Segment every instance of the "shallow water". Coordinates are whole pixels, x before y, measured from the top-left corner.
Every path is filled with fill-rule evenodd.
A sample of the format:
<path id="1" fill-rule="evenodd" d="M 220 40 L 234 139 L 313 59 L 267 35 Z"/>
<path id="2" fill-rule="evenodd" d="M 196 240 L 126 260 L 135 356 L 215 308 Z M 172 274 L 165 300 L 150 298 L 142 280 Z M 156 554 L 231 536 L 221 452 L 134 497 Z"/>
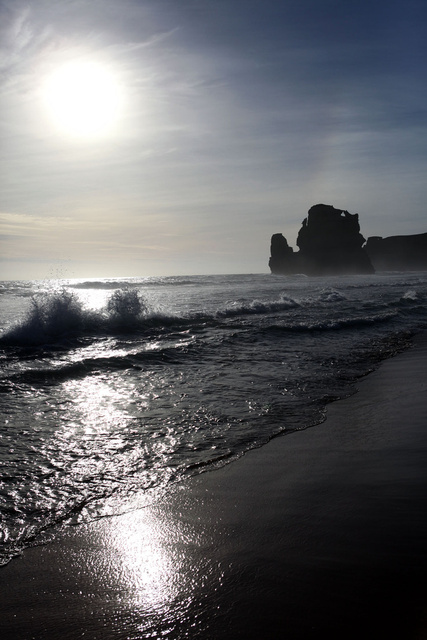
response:
<path id="1" fill-rule="evenodd" d="M 276 277 L 268 275 L 214 276 L 0 283 L 1 426 L 0 435 L 2 542 L 3 562 L 63 521 L 77 521 L 117 512 L 129 501 L 145 500 L 148 491 L 159 491 L 183 477 L 226 463 L 277 435 L 320 423 L 327 402 L 353 393 L 355 379 L 373 369 L 380 360 L 407 346 L 412 334 L 425 328 L 427 320 L 427 276 L 421 273 L 322 278 Z"/>

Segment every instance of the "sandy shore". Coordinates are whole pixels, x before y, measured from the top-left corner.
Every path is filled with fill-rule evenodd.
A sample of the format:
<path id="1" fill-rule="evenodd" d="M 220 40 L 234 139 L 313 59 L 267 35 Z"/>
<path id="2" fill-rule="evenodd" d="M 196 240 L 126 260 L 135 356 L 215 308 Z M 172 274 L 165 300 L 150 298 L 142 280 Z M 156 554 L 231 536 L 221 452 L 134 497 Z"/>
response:
<path id="1" fill-rule="evenodd" d="M 359 382 L 359 393 L 329 406 L 325 424 L 279 438 L 222 469 L 192 479 L 177 486 L 145 508 L 89 525 L 67 528 L 53 543 L 28 550 L 0 571 L 1 639 L 10 640 L 175 638 L 234 639 L 320 638 L 325 633 L 331 638 L 427 639 L 426 571 L 427 567 L 427 342 L 424 338 L 408 351 L 383 363 L 379 370 Z"/>

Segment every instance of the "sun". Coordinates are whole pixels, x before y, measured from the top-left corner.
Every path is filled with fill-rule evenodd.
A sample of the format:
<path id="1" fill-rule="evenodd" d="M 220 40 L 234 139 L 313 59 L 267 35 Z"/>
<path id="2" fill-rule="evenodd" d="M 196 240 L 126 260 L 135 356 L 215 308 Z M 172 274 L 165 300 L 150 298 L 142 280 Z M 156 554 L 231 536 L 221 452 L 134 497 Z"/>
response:
<path id="1" fill-rule="evenodd" d="M 119 118 L 122 104 L 122 94 L 119 84 L 114 75 L 107 66 L 92 61 L 75 61 L 60 66 L 48 76 L 43 87 L 43 97 L 51 118 L 58 129 L 69 136 L 80 138 L 94 138 L 107 135 L 112 132 Z"/>

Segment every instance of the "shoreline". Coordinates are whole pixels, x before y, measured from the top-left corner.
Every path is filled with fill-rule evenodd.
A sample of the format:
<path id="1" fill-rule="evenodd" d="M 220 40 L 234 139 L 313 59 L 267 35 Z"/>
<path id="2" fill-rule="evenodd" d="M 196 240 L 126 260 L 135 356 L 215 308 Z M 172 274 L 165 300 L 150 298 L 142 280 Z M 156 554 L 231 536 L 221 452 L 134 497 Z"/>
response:
<path id="1" fill-rule="evenodd" d="M 382 362 L 377 370 L 358 381 L 356 394 L 328 405 L 326 421 L 314 427 L 280 436 L 225 467 L 185 480 L 141 510 L 66 529 L 47 545 L 29 549 L 0 570 L 0 588 L 3 610 L 0 626 L 3 640 L 42 640 L 86 638 L 93 640 L 155 638 L 219 640 L 229 638 L 317 638 L 323 633 L 335 638 L 427 638 L 427 609 L 423 584 L 427 561 L 427 336 L 415 338 L 414 346 Z"/>

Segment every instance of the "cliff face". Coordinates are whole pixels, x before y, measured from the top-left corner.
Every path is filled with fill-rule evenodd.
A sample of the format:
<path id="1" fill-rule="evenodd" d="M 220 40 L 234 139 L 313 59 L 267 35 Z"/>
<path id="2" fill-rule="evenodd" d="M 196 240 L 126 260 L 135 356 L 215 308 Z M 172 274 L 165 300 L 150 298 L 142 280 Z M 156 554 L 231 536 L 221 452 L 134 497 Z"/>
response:
<path id="1" fill-rule="evenodd" d="M 289 247 L 285 238 L 280 234 L 273 235 L 271 245 L 271 256 L 269 264 L 272 273 L 280 274 L 303 273 L 310 275 L 355 274 L 373 273 L 374 269 L 368 256 L 363 247 L 365 240 L 361 233 L 357 214 L 351 214 L 347 211 L 337 209 L 330 205 L 319 204 L 310 208 L 308 216 L 303 222 L 298 235 L 297 244 L 300 250 L 296 253 Z"/>
<path id="2" fill-rule="evenodd" d="M 369 237 L 366 246 L 366 251 L 375 269 L 380 271 L 385 270 L 407 271 L 408 270 L 427 270 L 427 233 L 422 234 L 401 236 L 393 236 L 385 238 L 379 237 Z"/>

